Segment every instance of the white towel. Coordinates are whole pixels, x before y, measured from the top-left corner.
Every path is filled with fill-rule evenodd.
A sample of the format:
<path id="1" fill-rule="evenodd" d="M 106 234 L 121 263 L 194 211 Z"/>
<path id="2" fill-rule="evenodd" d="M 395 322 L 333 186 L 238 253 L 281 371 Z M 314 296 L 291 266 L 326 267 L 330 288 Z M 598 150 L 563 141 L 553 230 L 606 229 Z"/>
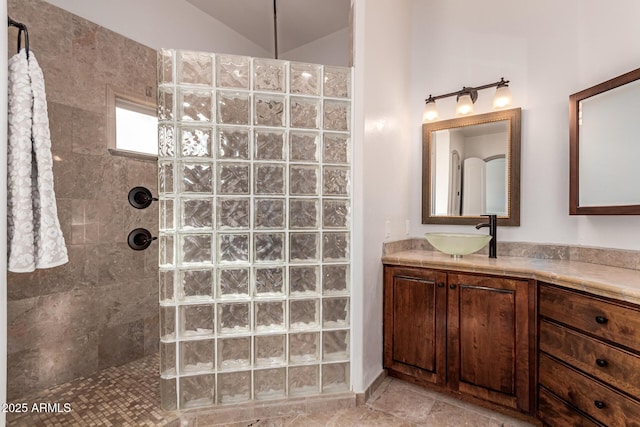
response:
<path id="1" fill-rule="evenodd" d="M 58 218 L 53 182 L 53 166 L 47 108 L 43 74 L 34 55 L 30 52 L 28 61 L 24 49 L 9 59 L 8 157 L 8 270 L 14 272 L 30 272 L 38 269 L 55 267 L 68 262 L 67 251 Z"/>

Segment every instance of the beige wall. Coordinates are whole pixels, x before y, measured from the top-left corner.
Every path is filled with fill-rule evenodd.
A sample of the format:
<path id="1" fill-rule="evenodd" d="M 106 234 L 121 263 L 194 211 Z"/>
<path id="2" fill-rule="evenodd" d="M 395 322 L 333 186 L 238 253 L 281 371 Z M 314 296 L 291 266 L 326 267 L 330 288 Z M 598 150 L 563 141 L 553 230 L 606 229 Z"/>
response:
<path id="1" fill-rule="evenodd" d="M 37 58 L 45 76 L 54 162 L 54 176 L 59 216 L 71 259 L 67 265 L 30 274 L 8 274 L 8 398 L 12 399 L 107 367 L 124 363 L 158 351 L 157 244 L 142 252 L 131 251 L 126 244 L 126 236 L 131 229 L 142 226 L 157 234 L 157 205 L 141 211 L 128 206 L 127 195 L 131 186 L 144 185 L 157 194 L 157 171 L 155 163 L 110 155 L 107 150 L 105 88 L 108 83 L 118 90 L 155 101 L 156 87 L 156 52 L 148 48 L 40 0 L 8 0 L 9 16 L 28 25 L 31 51 Z M 16 31 L 9 29 L 9 55 L 15 52 Z"/>

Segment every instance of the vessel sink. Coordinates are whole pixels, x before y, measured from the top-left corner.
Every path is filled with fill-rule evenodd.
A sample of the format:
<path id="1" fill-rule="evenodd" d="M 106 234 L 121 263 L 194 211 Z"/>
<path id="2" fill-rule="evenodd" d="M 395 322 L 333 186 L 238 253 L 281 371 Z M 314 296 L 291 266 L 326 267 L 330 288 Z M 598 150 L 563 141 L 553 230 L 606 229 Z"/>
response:
<path id="1" fill-rule="evenodd" d="M 451 233 L 426 233 L 425 236 L 428 242 L 439 251 L 457 257 L 475 252 L 481 249 L 488 244 L 491 239 L 491 235 L 481 234 Z"/>

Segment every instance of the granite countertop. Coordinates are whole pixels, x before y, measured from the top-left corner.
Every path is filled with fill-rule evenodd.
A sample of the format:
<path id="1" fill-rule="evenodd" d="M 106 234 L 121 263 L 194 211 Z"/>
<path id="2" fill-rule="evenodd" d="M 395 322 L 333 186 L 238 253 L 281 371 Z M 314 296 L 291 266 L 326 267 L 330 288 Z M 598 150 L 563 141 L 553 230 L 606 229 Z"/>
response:
<path id="1" fill-rule="evenodd" d="M 552 259 L 543 259 L 507 256 L 500 256 L 496 259 L 490 259 L 485 255 L 476 254 L 466 255 L 460 259 L 454 259 L 450 256 L 441 252 L 425 250 L 407 250 L 383 255 L 382 262 L 387 265 L 395 265 L 454 270 L 462 272 L 471 272 L 504 275 L 527 279 L 531 278 L 573 289 L 585 291 L 593 294 L 638 304 L 640 304 L 640 270 L 595 264 L 579 261 Z"/>

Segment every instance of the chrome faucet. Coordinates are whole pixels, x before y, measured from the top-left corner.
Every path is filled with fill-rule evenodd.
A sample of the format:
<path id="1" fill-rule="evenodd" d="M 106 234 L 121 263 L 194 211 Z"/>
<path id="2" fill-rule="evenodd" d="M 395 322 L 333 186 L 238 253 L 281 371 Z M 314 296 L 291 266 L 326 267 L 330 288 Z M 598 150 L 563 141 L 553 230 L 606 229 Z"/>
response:
<path id="1" fill-rule="evenodd" d="M 488 217 L 489 221 L 488 223 L 483 223 L 476 225 L 476 229 L 484 228 L 485 227 L 489 227 L 489 232 L 492 238 L 489 243 L 489 258 L 497 258 L 497 215 L 493 214 L 487 215 L 480 215 Z"/>

